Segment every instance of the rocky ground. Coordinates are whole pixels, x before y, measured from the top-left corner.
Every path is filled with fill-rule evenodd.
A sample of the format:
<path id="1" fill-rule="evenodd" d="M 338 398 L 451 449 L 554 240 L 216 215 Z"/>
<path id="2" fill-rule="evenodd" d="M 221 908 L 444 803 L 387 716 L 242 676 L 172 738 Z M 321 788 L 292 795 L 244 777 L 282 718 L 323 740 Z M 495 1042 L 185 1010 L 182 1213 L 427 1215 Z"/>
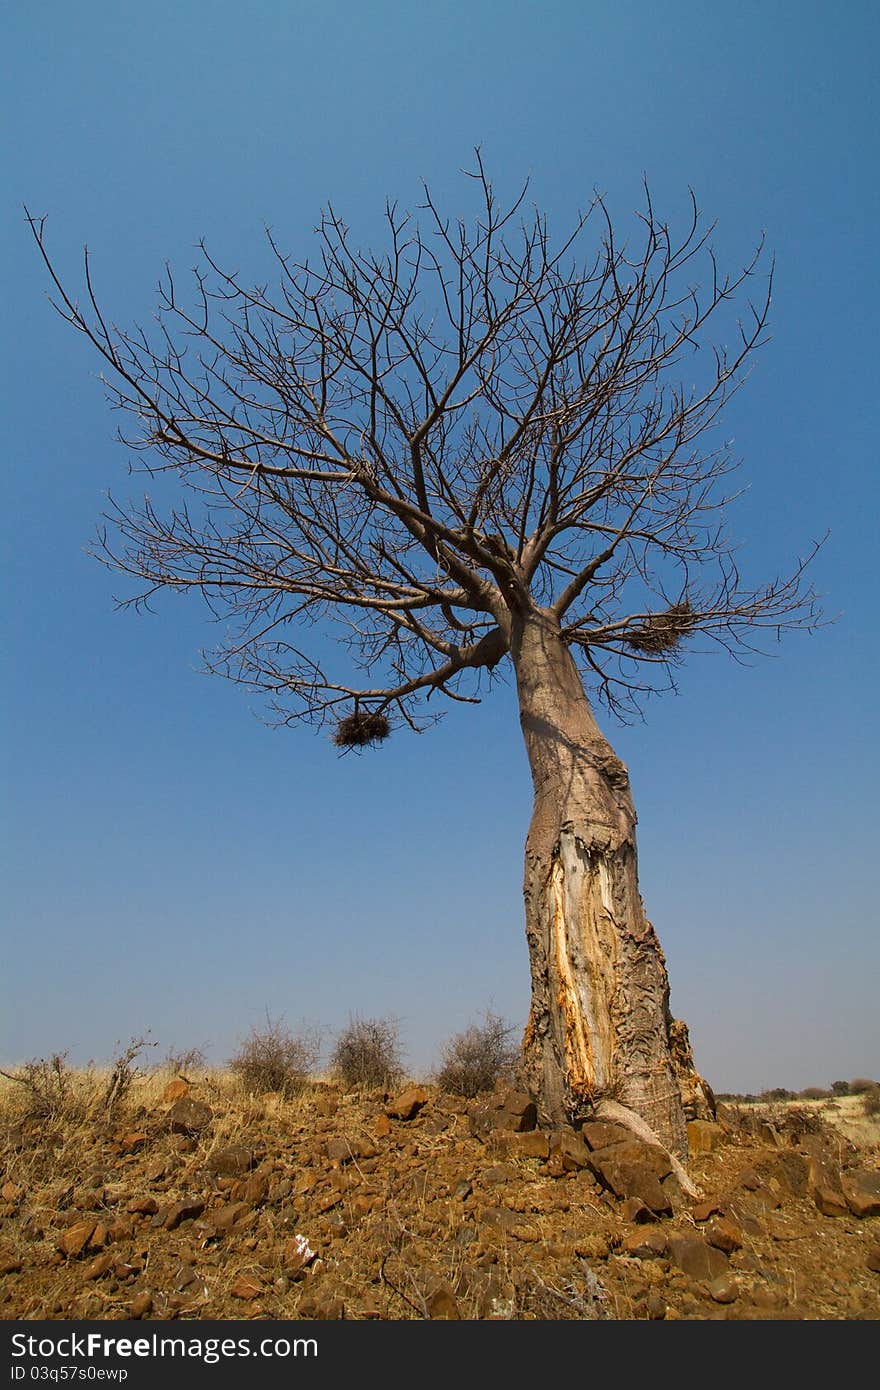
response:
<path id="1" fill-rule="evenodd" d="M 472 1103 L 415 1085 L 398 1095 L 345 1093 L 319 1082 L 292 1100 L 236 1096 L 207 1076 L 190 1087 L 184 1081 L 131 1094 L 109 1119 L 38 1117 L 5 1097 L 0 1155 L 0 1317 L 7 1319 L 452 1318 L 519 1319 L 871 1319 L 880 1316 L 880 1146 L 855 1146 L 813 1114 L 789 1109 L 772 1119 L 721 1106 L 718 1121 L 691 1124 L 689 1172 L 701 1193 L 685 1195 L 663 1153 L 604 1120 L 552 1133 L 537 1129 L 528 1098 L 503 1088 Z"/>

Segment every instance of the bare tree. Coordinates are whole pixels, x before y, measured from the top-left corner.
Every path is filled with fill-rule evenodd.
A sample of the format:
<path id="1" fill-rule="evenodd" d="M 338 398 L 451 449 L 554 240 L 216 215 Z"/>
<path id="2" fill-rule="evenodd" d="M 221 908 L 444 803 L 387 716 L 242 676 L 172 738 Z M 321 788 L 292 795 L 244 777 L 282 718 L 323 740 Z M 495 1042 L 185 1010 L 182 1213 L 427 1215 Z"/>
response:
<path id="1" fill-rule="evenodd" d="M 425 729 L 444 699 L 474 701 L 501 663 L 513 665 L 534 789 L 534 811 L 526 845 L 525 900 L 533 1000 L 523 1045 L 526 1074 L 545 1116 L 557 1120 L 589 1112 L 609 1098 L 645 1123 L 676 1153 L 685 1148 L 681 1079 L 690 1066 L 686 1032 L 670 1018 L 665 960 L 638 893 L 634 812 L 628 773 L 595 722 L 596 699 L 623 716 L 653 690 L 667 688 L 685 647 L 700 633 L 737 655 L 764 634 L 816 625 L 814 596 L 803 580 L 804 563 L 757 589 L 743 585 L 722 525 L 733 458 L 711 429 L 763 334 L 770 297 L 762 248 L 733 276 L 718 269 L 697 209 L 678 238 L 655 213 L 647 188 L 633 245 L 618 240 L 604 200 L 597 196 L 561 242 L 552 242 L 544 215 L 525 212 L 525 189 L 511 205 L 499 205 L 478 154 L 474 178 L 479 210 L 471 223 L 445 217 L 428 190 L 415 217 L 387 205 L 387 246 L 380 254 L 361 250 L 332 208 L 321 218 L 313 261 L 295 261 L 267 233 L 279 275 L 274 291 L 223 270 L 203 244 L 192 296 L 183 298 L 169 269 L 160 285 L 156 330 L 122 331 L 109 322 L 95 294 L 86 251 L 84 308 L 68 296 L 45 250 L 43 219 L 29 220 L 57 290 L 56 308 L 104 357 L 112 401 L 132 422 L 123 442 L 145 454 L 150 475 L 172 474 L 176 492 L 166 510 L 151 500 L 111 507 L 98 550 L 108 564 L 137 578 L 136 606 L 163 589 L 196 590 L 229 622 L 229 641 L 208 660 L 212 669 L 267 693 L 277 721 L 332 721 L 340 747 L 379 743 L 398 724 Z M 733 333 L 731 349 L 707 342 L 709 320 Z M 705 288 L 690 283 L 699 262 Z"/>

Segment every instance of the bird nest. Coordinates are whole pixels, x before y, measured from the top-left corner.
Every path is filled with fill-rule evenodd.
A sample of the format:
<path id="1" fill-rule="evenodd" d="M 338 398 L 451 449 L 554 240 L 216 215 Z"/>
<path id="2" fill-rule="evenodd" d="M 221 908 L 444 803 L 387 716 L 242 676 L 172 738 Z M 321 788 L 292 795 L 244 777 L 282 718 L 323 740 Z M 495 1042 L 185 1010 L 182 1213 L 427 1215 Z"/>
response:
<path id="1" fill-rule="evenodd" d="M 357 711 L 345 717 L 339 722 L 334 737 L 334 742 L 337 747 L 363 747 L 384 741 L 390 734 L 391 728 L 388 720 L 382 713 Z"/>
<path id="2" fill-rule="evenodd" d="M 625 636 L 626 645 L 634 652 L 647 655 L 660 655 L 673 652 L 696 625 L 697 617 L 688 600 L 673 605 L 665 612 L 652 615 L 640 627 L 632 629 Z"/>

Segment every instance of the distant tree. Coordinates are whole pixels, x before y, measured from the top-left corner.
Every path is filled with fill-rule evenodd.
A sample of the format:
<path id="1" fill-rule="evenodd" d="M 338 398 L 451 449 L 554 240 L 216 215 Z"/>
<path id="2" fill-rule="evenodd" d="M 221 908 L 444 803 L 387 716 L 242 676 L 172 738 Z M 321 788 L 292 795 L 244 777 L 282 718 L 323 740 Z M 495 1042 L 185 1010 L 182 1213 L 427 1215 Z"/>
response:
<path id="1" fill-rule="evenodd" d="M 850 1095 L 850 1082 L 840 1080 L 832 1082 L 831 1089 L 834 1096 L 844 1097 Z"/>
<path id="2" fill-rule="evenodd" d="M 525 1075 L 547 1119 L 584 1115 L 609 1098 L 642 1119 L 675 1152 L 686 1150 L 680 1081 L 693 1091 L 687 1030 L 673 1030 L 664 957 L 638 892 L 634 809 L 628 773 L 595 721 L 596 700 L 623 716 L 653 690 L 671 688 L 673 668 L 699 635 L 738 655 L 763 634 L 815 626 L 816 610 L 800 564 L 757 588 L 743 584 L 722 524 L 733 457 L 710 432 L 765 329 L 770 290 L 760 247 L 738 274 L 719 270 L 696 208 L 680 238 L 657 216 L 647 191 L 636 245 L 620 241 L 601 196 L 555 244 L 541 212 L 523 214 L 525 192 L 502 208 L 478 158 L 474 179 L 480 207 L 474 222 L 447 218 L 426 188 L 419 217 L 387 206 L 387 248 L 363 251 L 332 208 L 321 219 L 313 260 L 296 261 L 268 234 L 280 281 L 274 292 L 223 269 L 204 246 L 189 302 L 169 271 L 160 287 L 156 329 L 117 329 L 97 302 L 86 252 L 84 308 L 64 288 L 45 250 L 43 219 L 30 221 L 58 293 L 57 307 L 104 359 L 112 401 L 131 423 L 123 442 L 142 453 L 161 493 L 170 479 L 180 491 L 169 503 L 112 504 L 100 543 L 103 560 L 139 580 L 135 606 L 164 589 L 199 592 L 230 627 L 210 667 L 267 694 L 277 721 L 332 721 L 338 746 L 379 744 L 397 725 L 424 730 L 444 699 L 475 702 L 488 677 L 512 667 L 535 792 L 524 883 L 533 1001 L 523 1044 Z M 710 343 L 707 329 L 735 305 L 730 348 Z M 705 291 L 694 286 L 698 258 L 705 268 Z"/>

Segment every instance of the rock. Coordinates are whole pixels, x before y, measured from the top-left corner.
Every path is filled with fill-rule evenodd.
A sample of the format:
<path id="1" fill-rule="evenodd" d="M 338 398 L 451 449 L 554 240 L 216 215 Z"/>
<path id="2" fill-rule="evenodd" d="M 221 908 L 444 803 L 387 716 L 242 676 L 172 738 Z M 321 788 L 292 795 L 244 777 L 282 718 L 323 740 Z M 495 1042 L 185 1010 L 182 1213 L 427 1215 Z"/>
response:
<path id="1" fill-rule="evenodd" d="M 636 1197 L 628 1197 L 622 1202 L 620 1208 L 620 1215 L 623 1220 L 629 1223 L 640 1224 L 656 1221 L 655 1213 L 648 1208 Z"/>
<path id="2" fill-rule="evenodd" d="M 168 1116 L 172 1132 L 188 1136 L 198 1134 L 208 1127 L 213 1118 L 213 1112 L 210 1106 L 185 1096 L 174 1102 Z"/>
<path id="3" fill-rule="evenodd" d="M 238 1276 L 229 1289 L 230 1296 L 243 1301 L 252 1301 L 260 1296 L 264 1291 L 264 1285 L 259 1279 L 252 1275 L 242 1275 Z"/>
<path id="4" fill-rule="evenodd" d="M 264 1204 L 267 1198 L 269 1185 L 266 1177 L 257 1172 L 244 1179 L 239 1179 L 233 1184 L 230 1194 L 233 1201 L 244 1202 L 251 1206 L 258 1207 Z"/>
<path id="5" fill-rule="evenodd" d="M 159 1209 L 158 1204 L 155 1198 L 151 1196 L 137 1197 L 130 1200 L 126 1206 L 126 1210 L 129 1214 L 150 1215 L 155 1215 Z"/>
<path id="6" fill-rule="evenodd" d="M 849 1215 L 849 1207 L 842 1189 L 839 1170 L 829 1161 L 814 1156 L 809 1162 L 808 1185 L 808 1192 L 818 1210 L 829 1218 Z"/>
<path id="7" fill-rule="evenodd" d="M 720 1198 L 713 1198 L 697 1203 L 692 1209 L 692 1214 L 694 1221 L 701 1223 L 707 1221 L 715 1214 L 722 1214 L 724 1211 L 724 1201 Z"/>
<path id="8" fill-rule="evenodd" d="M 731 1304 L 736 1300 L 739 1294 L 739 1287 L 735 1280 L 730 1275 L 721 1275 L 709 1281 L 707 1285 L 708 1293 L 712 1300 L 720 1304 Z"/>
<path id="9" fill-rule="evenodd" d="M 631 1134 L 627 1140 L 615 1143 L 592 1153 L 589 1160 L 590 1167 L 595 1171 L 595 1165 L 611 1159 L 636 1165 L 647 1168 L 660 1181 L 672 1174 L 672 1166 L 668 1153 L 657 1145 L 648 1144 Z"/>
<path id="10" fill-rule="evenodd" d="M 505 1135 L 509 1155 L 515 1158 L 536 1159 L 545 1160 L 549 1157 L 550 1141 L 548 1135 L 538 1130 L 523 1132 L 516 1132 Z"/>
<path id="11" fill-rule="evenodd" d="M 433 1291 L 428 1298 L 426 1303 L 428 1316 L 432 1319 L 460 1320 L 461 1316 L 453 1291 L 447 1283 L 441 1283 Z"/>
<path id="12" fill-rule="evenodd" d="M 56 1248 L 64 1257 L 75 1258 L 81 1254 L 86 1247 L 96 1228 L 96 1223 L 93 1219 L 89 1221 L 80 1221 L 68 1228 L 58 1240 Z"/>
<path id="13" fill-rule="evenodd" d="M 708 1120 L 699 1119 L 691 1121 L 687 1125 L 688 1151 L 693 1156 L 714 1152 L 725 1140 L 724 1130 L 721 1125 Z"/>
<path id="14" fill-rule="evenodd" d="M 807 1195 L 809 1168 L 808 1162 L 802 1155 L 792 1151 L 783 1151 L 769 1159 L 763 1161 L 757 1165 L 757 1173 L 768 1183 L 778 1182 L 783 1190 L 798 1198 Z"/>
<path id="15" fill-rule="evenodd" d="M 0 1255 L 0 1276 L 4 1276 L 21 1272 L 24 1263 L 20 1257 L 5 1252 Z"/>
<path id="16" fill-rule="evenodd" d="M 471 1133 L 480 1139 L 494 1130 L 505 1130 L 513 1132 L 529 1132 L 537 1127 L 537 1108 L 526 1093 L 515 1091 L 511 1088 L 502 1088 L 482 1098 L 469 1107 L 468 1114 Z"/>
<path id="17" fill-rule="evenodd" d="M 843 1194 L 851 1212 L 861 1219 L 880 1215 L 880 1171 L 850 1170 L 842 1175 L 841 1183 Z"/>
<path id="18" fill-rule="evenodd" d="M 868 1250 L 866 1261 L 867 1268 L 873 1272 L 880 1273 L 880 1244 L 876 1244 Z"/>
<path id="19" fill-rule="evenodd" d="M 148 1135 L 142 1131 L 132 1131 L 122 1134 L 118 1141 L 120 1152 L 124 1154 L 132 1154 L 140 1150 L 147 1143 Z"/>
<path id="20" fill-rule="evenodd" d="M 742 1231 L 733 1221 L 725 1217 L 720 1217 L 712 1222 L 705 1233 L 705 1238 L 708 1243 L 728 1255 L 742 1246 Z"/>
<path id="21" fill-rule="evenodd" d="M 489 1185 L 497 1185 L 517 1180 L 520 1176 L 520 1171 L 512 1165 L 508 1164 L 489 1165 L 481 1171 L 480 1176 L 483 1182 Z"/>
<path id="22" fill-rule="evenodd" d="M 752 1169 L 746 1169 L 740 1172 L 738 1181 L 740 1187 L 753 1192 L 758 1190 L 762 1185 L 761 1179 L 757 1173 Z"/>
<path id="23" fill-rule="evenodd" d="M 183 1077 L 177 1077 L 168 1082 L 163 1092 L 163 1103 L 171 1104 L 187 1096 L 189 1091 L 189 1084 Z"/>
<path id="24" fill-rule="evenodd" d="M 621 1124 L 611 1121 L 587 1120 L 581 1126 L 581 1134 L 588 1147 L 592 1150 L 600 1150 L 616 1143 L 627 1142 L 634 1137 L 633 1132 Z"/>
<path id="25" fill-rule="evenodd" d="M 640 1164 L 603 1157 L 601 1153 L 591 1155 L 591 1167 L 596 1176 L 619 1198 L 636 1198 L 657 1215 L 672 1215 L 672 1202 L 653 1171 Z"/>
<path id="26" fill-rule="evenodd" d="M 200 1199 L 183 1199 L 168 1207 L 162 1215 L 161 1225 L 167 1231 L 172 1231 L 178 1228 L 183 1222 L 195 1219 L 202 1215 L 205 1209 L 205 1202 Z"/>
<path id="27" fill-rule="evenodd" d="M 250 1171 L 254 1163 L 254 1155 L 252 1150 L 240 1145 L 236 1145 L 215 1150 L 208 1157 L 205 1164 L 206 1169 L 217 1176 L 238 1177 Z"/>
<path id="28" fill-rule="evenodd" d="M 428 1092 L 420 1087 L 415 1086 L 407 1088 L 394 1097 L 386 1107 L 385 1113 L 388 1117 L 406 1122 L 412 1120 L 423 1108 L 430 1098 Z"/>
<path id="29" fill-rule="evenodd" d="M 244 1220 L 250 1213 L 252 1209 L 246 1202 L 232 1202 L 224 1205 L 210 1212 L 208 1218 L 215 1233 L 219 1235 L 227 1234 Z"/>
<path id="30" fill-rule="evenodd" d="M 311 1318 L 319 1320 L 342 1320 L 345 1316 L 345 1306 L 343 1301 L 340 1297 L 328 1296 L 318 1297 L 307 1295 L 300 1299 L 296 1309 L 298 1318 Z"/>
<path id="31" fill-rule="evenodd" d="M 84 1278 L 87 1280 L 96 1280 L 104 1275 L 109 1271 L 114 1258 L 111 1254 L 107 1253 L 98 1256 L 93 1259 L 84 1272 Z"/>
<path id="32" fill-rule="evenodd" d="M 728 1268 L 727 1256 L 719 1249 L 706 1243 L 701 1237 L 678 1237 L 674 1236 L 669 1239 L 669 1258 L 676 1266 L 692 1279 L 710 1282 L 725 1275 Z"/>
<path id="33" fill-rule="evenodd" d="M 302 1234 L 298 1234 L 286 1242 L 282 1250 L 282 1261 L 288 1274 L 293 1277 L 305 1270 L 310 1263 L 316 1258 L 316 1252 L 312 1250 L 306 1238 Z"/>
<path id="34" fill-rule="evenodd" d="M 578 1257 L 588 1260 L 603 1260 L 609 1257 L 611 1250 L 610 1240 L 606 1234 L 600 1233 L 588 1233 L 577 1237 L 574 1243 L 574 1252 Z"/>
<path id="35" fill-rule="evenodd" d="M 573 1172 L 587 1167 L 590 1162 L 590 1151 L 582 1138 L 569 1128 L 564 1128 L 554 1132 L 550 1141 L 550 1152 L 560 1158 L 564 1172 Z"/>
<path id="36" fill-rule="evenodd" d="M 373 1134 L 378 1139 L 387 1137 L 391 1132 L 391 1126 L 389 1118 L 386 1114 L 381 1114 L 375 1118 L 373 1125 Z"/>
<path id="37" fill-rule="evenodd" d="M 144 1291 L 136 1295 L 131 1301 L 129 1305 L 129 1316 L 133 1319 L 140 1319 L 149 1315 L 153 1307 L 153 1300 L 152 1295 L 148 1292 Z"/>
<path id="38" fill-rule="evenodd" d="M 645 1232 L 639 1231 L 631 1233 L 625 1237 L 621 1248 L 624 1253 L 639 1259 L 654 1259 L 661 1258 L 665 1255 L 667 1248 L 667 1238 L 658 1228 Z"/>

